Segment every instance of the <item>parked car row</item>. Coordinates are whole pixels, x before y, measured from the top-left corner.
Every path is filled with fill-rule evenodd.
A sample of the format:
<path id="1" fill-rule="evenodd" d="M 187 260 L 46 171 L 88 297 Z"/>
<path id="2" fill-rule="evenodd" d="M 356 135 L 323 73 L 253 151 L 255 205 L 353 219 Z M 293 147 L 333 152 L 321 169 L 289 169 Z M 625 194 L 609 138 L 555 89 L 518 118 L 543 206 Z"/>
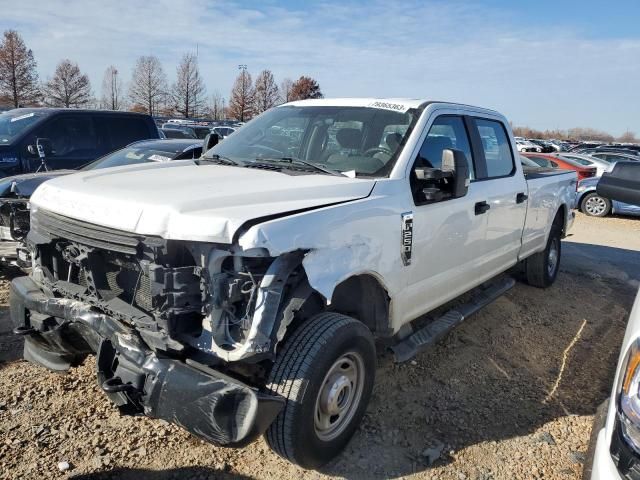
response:
<path id="1" fill-rule="evenodd" d="M 176 138 L 185 139 L 189 138 L 196 139 L 204 139 L 210 133 L 215 133 L 222 139 L 228 136 L 242 125 L 237 122 L 198 122 L 185 119 L 170 119 L 166 121 L 158 119 L 156 119 L 156 123 L 160 132 L 161 138 Z"/>

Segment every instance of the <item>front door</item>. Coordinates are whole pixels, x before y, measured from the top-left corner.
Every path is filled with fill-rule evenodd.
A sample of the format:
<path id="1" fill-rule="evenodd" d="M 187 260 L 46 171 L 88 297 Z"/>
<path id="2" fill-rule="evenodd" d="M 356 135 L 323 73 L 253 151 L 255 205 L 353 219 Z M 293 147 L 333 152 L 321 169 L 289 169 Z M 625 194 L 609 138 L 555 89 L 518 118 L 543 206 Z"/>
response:
<path id="1" fill-rule="evenodd" d="M 487 200 L 489 194 L 487 185 L 475 181 L 476 176 L 475 161 L 470 144 L 466 123 L 460 115 L 439 115 L 427 129 L 427 133 L 412 169 L 410 183 L 414 202 L 413 212 L 413 244 L 411 254 L 411 264 L 407 266 L 407 283 L 405 320 L 414 318 L 440 305 L 477 285 L 478 279 L 484 275 L 485 259 L 489 253 L 485 240 L 488 216 L 482 209 L 476 210 L 476 205 Z M 416 166 L 435 168 L 440 168 L 443 149 L 456 149 L 464 152 L 469 164 L 471 178 L 467 194 L 463 197 L 428 203 L 424 201 L 413 170 Z"/>
<path id="2" fill-rule="evenodd" d="M 30 154 L 28 150 L 28 145 L 35 145 L 37 138 L 45 138 L 50 140 L 52 147 L 52 152 L 47 155 L 46 162 L 49 170 L 76 169 L 96 159 L 100 154 L 98 137 L 96 133 L 94 124 L 91 115 L 67 114 L 56 115 L 34 130 L 27 138 L 21 148 L 23 154 L 28 160 L 30 171 L 35 171 L 40 167 L 41 161 L 38 155 Z"/>

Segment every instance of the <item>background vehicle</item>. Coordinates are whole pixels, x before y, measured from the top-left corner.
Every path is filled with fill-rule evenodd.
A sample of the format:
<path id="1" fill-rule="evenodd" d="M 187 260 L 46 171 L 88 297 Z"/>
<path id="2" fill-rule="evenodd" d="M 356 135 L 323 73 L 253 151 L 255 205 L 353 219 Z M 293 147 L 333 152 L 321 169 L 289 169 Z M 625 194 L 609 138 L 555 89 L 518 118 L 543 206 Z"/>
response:
<path id="1" fill-rule="evenodd" d="M 640 215 L 640 207 L 636 205 L 626 203 L 604 197 L 597 193 L 596 188 L 600 178 L 588 178 L 579 182 L 576 194 L 576 208 L 578 208 L 584 213 L 590 216 L 604 217 L 610 214 L 629 215 L 635 216 Z"/>
<path id="2" fill-rule="evenodd" d="M 554 152 L 557 150 L 548 141 L 537 139 L 528 139 L 529 142 L 540 147 L 542 153 L 549 153 Z"/>
<path id="3" fill-rule="evenodd" d="M 197 139 L 198 137 L 194 129 L 190 126 L 179 124 L 171 123 L 167 123 L 162 126 L 161 130 L 167 138 L 188 138 Z"/>
<path id="4" fill-rule="evenodd" d="M 622 344 L 611 396 L 596 412 L 592 433 L 588 461 L 585 466 L 583 478 L 594 480 L 624 480 L 636 478 L 640 465 L 640 295 L 639 291 L 631 312 Z M 612 172 L 605 174 L 597 188 L 597 194 L 615 201 L 635 205 L 640 211 L 640 163 L 617 163 Z"/>
<path id="5" fill-rule="evenodd" d="M 0 240 L 22 242 L 30 229 L 28 201 L 37 187 L 47 180 L 79 172 L 75 170 L 59 170 L 55 171 L 26 174 L 0 179 Z M 148 162 L 162 162 L 181 159 L 196 159 L 200 157 L 202 150 L 202 143 L 182 140 L 143 140 L 131 144 L 124 148 L 111 153 L 83 167 L 79 171 L 84 171 L 138 164 Z M 22 259 L 18 254 L 19 263 L 24 267 L 28 257 L 23 253 Z"/>
<path id="6" fill-rule="evenodd" d="M 566 159 L 587 167 L 596 167 L 596 176 L 598 177 L 602 176 L 606 172 L 611 171 L 615 163 L 616 162 L 610 162 L 604 159 L 588 155 L 569 152 L 559 152 L 554 155 L 561 159 Z"/>
<path id="7" fill-rule="evenodd" d="M 521 137 L 517 137 L 516 142 L 517 150 L 520 152 L 542 152 L 542 147 L 531 142 Z"/>
<path id="8" fill-rule="evenodd" d="M 519 264 L 528 283 L 541 288 L 551 286 L 559 271 L 562 238 L 572 226 L 576 179 L 575 172 L 540 169 L 524 174 L 507 119 L 495 111 L 457 104 L 417 100 L 369 99 L 319 99 L 283 104 L 264 113 L 209 150 L 196 162 L 170 162 L 71 175 L 44 183 L 32 196 L 31 231 L 27 239 L 33 260 L 32 275 L 12 281 L 11 309 L 17 332 L 25 334 L 25 358 L 60 371 L 101 345 L 98 355 L 99 383 L 112 400 L 132 411 L 175 422 L 207 442 L 241 447 L 265 431 L 267 444 L 282 457 L 311 469 L 327 462 L 344 448 L 363 416 L 374 385 L 377 338 L 391 344 L 397 361 L 406 361 L 513 286 L 515 280 L 499 275 Z M 471 298 L 424 326 L 413 321 L 467 292 Z M 294 126 L 303 134 L 288 135 L 281 132 Z"/>
<path id="9" fill-rule="evenodd" d="M 227 126 L 216 126 L 211 129 L 211 131 L 217 133 L 221 139 L 225 138 L 231 134 L 231 133 L 235 132 L 236 128 Z"/>
<path id="10" fill-rule="evenodd" d="M 539 165 L 546 168 L 553 168 L 565 170 L 572 170 L 576 172 L 579 180 L 596 176 L 597 170 L 595 166 L 585 166 L 566 158 L 561 158 L 555 155 L 545 154 L 539 154 L 525 153 L 524 155 L 535 162 Z"/>
<path id="11" fill-rule="evenodd" d="M 620 161 L 625 162 L 630 162 L 628 161 L 636 162 L 640 161 L 640 158 L 635 155 L 628 155 L 623 153 L 613 152 L 603 152 L 595 151 L 589 156 L 610 162 L 616 162 Z"/>
<path id="12" fill-rule="evenodd" d="M 42 165 L 36 149 L 36 139 L 45 139 L 44 145 L 47 150 L 47 170 L 76 169 L 101 156 L 138 140 L 159 138 L 158 130 L 152 118 L 147 115 L 127 112 L 99 110 L 36 108 L 13 109 L 0 114 L 0 178 L 7 176 L 37 171 Z"/>

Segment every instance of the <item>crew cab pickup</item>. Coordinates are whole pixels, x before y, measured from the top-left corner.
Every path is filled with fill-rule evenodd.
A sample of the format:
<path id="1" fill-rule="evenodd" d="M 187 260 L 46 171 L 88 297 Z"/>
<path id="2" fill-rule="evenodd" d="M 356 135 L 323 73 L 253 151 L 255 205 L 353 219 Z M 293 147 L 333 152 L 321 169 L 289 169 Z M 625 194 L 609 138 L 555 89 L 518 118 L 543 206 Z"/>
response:
<path id="1" fill-rule="evenodd" d="M 148 415 L 176 423 L 200 438 L 218 445 L 244 446 L 264 432 L 268 444 L 281 456 L 307 468 L 318 467 L 338 454 L 354 432 L 369 402 L 375 375 L 377 345 L 390 345 L 399 361 L 407 360 L 513 285 L 513 278 L 501 274 L 519 265 L 527 282 L 541 288 L 552 284 L 559 270 L 561 239 L 572 225 L 576 172 L 532 169 L 524 175 L 508 120 L 495 111 L 457 104 L 416 100 L 362 99 L 325 99 L 294 102 L 268 110 L 194 161 L 176 161 L 83 172 L 46 181 L 31 197 L 31 229 L 26 239 L 33 260 L 31 276 L 13 279 L 10 304 L 16 333 L 25 335 L 25 358 L 55 370 L 65 370 L 97 352 L 97 376 L 102 389 L 123 411 Z M 428 322 L 424 315 L 468 292 L 455 308 Z"/>

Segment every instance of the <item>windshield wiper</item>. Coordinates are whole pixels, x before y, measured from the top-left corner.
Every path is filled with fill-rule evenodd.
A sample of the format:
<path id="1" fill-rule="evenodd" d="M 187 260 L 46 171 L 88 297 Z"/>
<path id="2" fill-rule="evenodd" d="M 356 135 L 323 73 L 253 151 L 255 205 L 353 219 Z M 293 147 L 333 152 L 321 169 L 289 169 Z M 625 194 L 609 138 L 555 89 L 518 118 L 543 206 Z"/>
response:
<path id="1" fill-rule="evenodd" d="M 208 156 L 204 156 L 200 157 L 199 161 L 207 161 L 213 163 L 228 165 L 243 166 L 244 164 L 243 162 L 236 160 L 230 158 L 222 155 L 216 154 L 212 154 Z"/>
<path id="2" fill-rule="evenodd" d="M 278 158 L 256 158 L 256 161 L 262 161 L 278 163 L 283 163 L 303 165 L 310 167 L 318 171 L 328 174 L 336 176 L 347 176 L 342 172 L 324 167 L 315 163 L 300 159 L 292 157 L 280 157 Z"/>

